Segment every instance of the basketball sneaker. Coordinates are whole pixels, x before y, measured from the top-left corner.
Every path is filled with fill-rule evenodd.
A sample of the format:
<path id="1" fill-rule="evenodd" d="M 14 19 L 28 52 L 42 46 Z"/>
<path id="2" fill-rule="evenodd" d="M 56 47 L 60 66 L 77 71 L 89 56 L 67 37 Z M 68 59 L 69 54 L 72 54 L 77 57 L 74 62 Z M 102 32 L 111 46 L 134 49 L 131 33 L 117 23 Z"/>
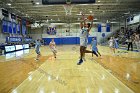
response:
<path id="1" fill-rule="evenodd" d="M 78 63 L 77 64 L 77 65 L 81 65 L 83 62 L 83 60 L 81 58 Z"/>

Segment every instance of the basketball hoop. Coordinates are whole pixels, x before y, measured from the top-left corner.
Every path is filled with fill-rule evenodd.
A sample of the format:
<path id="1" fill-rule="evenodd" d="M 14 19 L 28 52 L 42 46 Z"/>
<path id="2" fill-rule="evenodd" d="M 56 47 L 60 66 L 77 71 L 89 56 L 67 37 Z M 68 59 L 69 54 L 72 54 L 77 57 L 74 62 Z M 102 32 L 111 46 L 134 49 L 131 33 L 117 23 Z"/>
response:
<path id="1" fill-rule="evenodd" d="M 71 15 L 71 11 L 73 7 L 71 4 L 72 3 L 68 3 L 63 6 L 65 10 L 66 14 L 67 15 Z"/>

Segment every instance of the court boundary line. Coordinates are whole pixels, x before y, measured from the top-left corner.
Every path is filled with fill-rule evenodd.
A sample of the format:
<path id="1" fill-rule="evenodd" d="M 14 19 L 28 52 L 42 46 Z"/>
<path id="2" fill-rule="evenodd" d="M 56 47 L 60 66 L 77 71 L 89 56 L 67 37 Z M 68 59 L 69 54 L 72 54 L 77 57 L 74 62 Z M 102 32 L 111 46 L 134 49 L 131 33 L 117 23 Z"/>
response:
<path id="1" fill-rule="evenodd" d="M 33 74 L 37 71 L 40 72 L 37 70 L 39 70 L 41 66 L 45 64 L 47 60 L 42 64 L 41 64 L 38 68 L 33 71 L 32 72 L 29 76 L 18 85 L 15 89 L 11 90 L 11 93 L 13 93 L 14 90 L 18 90 L 16 89 L 19 88 L 27 79 L 28 81 L 28 77 Z M 42 74 L 41 71 L 40 73 Z M 24 59 L 24 58 L 23 57 L 23 59 Z M 58 81 L 58 83 L 59 83 L 59 82 Z"/>
<path id="2" fill-rule="evenodd" d="M 130 91 L 133 93 L 135 93 L 133 90 L 126 85 L 120 80 L 112 74 L 100 64 L 100 63 L 95 60 L 93 60 L 99 64 L 97 65 L 99 65 L 104 69 L 105 69 L 105 71 L 111 75 L 112 77 L 113 75 L 113 78 L 117 80 L 119 82 Z"/>

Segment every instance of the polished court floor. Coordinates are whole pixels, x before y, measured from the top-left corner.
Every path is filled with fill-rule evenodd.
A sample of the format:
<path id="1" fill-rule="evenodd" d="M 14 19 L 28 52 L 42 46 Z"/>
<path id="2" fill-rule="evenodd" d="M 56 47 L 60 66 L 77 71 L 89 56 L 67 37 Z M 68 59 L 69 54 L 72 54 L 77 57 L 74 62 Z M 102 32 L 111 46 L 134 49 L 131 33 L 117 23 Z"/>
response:
<path id="1" fill-rule="evenodd" d="M 91 57 L 91 53 L 86 55 L 86 60 L 83 64 L 79 65 L 75 64 L 78 62 L 79 56 L 79 46 L 77 45 L 64 45 L 62 46 L 58 46 L 57 48 L 58 52 L 57 55 L 57 59 L 53 58 L 52 52 L 50 50 L 48 46 L 42 46 L 41 49 L 42 56 L 38 62 L 34 60 L 36 55 L 33 49 L 28 50 L 3 56 L 0 56 L 0 93 L 140 93 L 140 53 L 138 52 L 127 52 L 124 50 L 119 50 L 119 52 L 115 54 L 114 54 L 110 51 L 108 47 L 100 46 L 99 45 L 99 49 L 102 55 L 102 57 L 98 58 L 94 56 L 95 57 Z"/>

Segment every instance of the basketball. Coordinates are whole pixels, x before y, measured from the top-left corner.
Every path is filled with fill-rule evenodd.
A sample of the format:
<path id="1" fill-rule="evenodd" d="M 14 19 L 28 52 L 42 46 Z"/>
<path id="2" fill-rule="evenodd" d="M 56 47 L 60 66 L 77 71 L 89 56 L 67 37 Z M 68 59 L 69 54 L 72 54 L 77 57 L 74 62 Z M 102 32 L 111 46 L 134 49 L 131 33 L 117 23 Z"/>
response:
<path id="1" fill-rule="evenodd" d="M 93 20 L 93 16 L 91 15 L 90 15 L 86 18 L 89 20 Z"/>

